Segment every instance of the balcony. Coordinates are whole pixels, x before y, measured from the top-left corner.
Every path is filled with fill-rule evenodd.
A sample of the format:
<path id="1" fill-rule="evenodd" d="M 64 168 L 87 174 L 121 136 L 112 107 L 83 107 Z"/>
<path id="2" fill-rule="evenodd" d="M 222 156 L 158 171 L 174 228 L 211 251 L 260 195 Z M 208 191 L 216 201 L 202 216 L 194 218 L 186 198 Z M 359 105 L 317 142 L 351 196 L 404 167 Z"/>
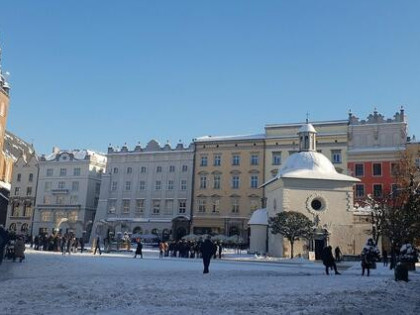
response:
<path id="1" fill-rule="evenodd" d="M 56 188 L 58 189 L 51 189 L 51 193 L 54 195 L 63 195 L 63 194 L 65 195 L 69 193 L 69 189 L 62 189 Z"/>

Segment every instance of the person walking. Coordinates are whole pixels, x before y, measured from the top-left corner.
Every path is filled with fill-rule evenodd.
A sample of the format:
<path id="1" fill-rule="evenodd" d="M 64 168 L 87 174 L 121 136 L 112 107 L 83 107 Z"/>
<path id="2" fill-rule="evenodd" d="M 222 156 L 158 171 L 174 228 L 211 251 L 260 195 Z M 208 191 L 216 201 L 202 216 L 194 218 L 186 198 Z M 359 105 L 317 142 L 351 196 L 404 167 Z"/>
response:
<path id="1" fill-rule="evenodd" d="M 201 250 L 203 262 L 204 267 L 203 274 L 205 274 L 209 273 L 209 266 L 211 258 L 211 257 L 215 255 L 216 251 L 216 247 L 212 241 L 211 240 L 209 235 L 201 245 Z"/>
<path id="2" fill-rule="evenodd" d="M 99 256 L 100 255 L 102 254 L 101 249 L 100 242 L 100 238 L 101 237 L 97 236 L 95 246 L 94 252 L 93 254 L 95 255 L 98 249 L 99 252 Z"/>
<path id="3" fill-rule="evenodd" d="M 388 266 L 388 254 L 386 250 L 384 249 L 383 248 L 382 253 L 383 266 L 386 266 L 384 267 Z"/>
<path id="4" fill-rule="evenodd" d="M 136 258 L 138 254 L 142 260 L 143 256 L 142 251 L 143 245 L 140 238 L 138 239 L 137 240 L 137 246 L 134 257 L 132 258 Z"/>
<path id="5" fill-rule="evenodd" d="M 328 246 L 324 248 L 321 253 L 321 258 L 325 267 L 326 276 L 327 275 L 329 275 L 329 269 L 332 268 L 333 268 L 336 275 L 339 275 L 342 274 L 338 272 L 337 267 L 335 262 L 334 257 L 332 253 L 332 247 L 330 246 Z"/>
<path id="6" fill-rule="evenodd" d="M 362 272 L 362 276 L 364 276 L 365 272 L 366 270 L 367 272 L 367 276 L 370 276 L 370 269 L 374 269 L 376 266 L 376 261 L 379 260 L 379 251 L 374 242 L 372 238 L 368 238 L 367 242 L 362 251 L 361 255 L 362 261 L 361 260 Z"/>
<path id="7" fill-rule="evenodd" d="M 340 249 L 338 245 L 335 249 L 335 260 L 338 262 L 342 261 L 341 260 L 341 258 L 342 254 Z"/>
<path id="8" fill-rule="evenodd" d="M 20 264 L 25 258 L 24 252 L 25 250 L 25 243 L 23 237 L 24 236 L 19 236 L 16 241 L 15 246 L 15 251 L 13 259 L 14 262 L 18 257 Z"/>

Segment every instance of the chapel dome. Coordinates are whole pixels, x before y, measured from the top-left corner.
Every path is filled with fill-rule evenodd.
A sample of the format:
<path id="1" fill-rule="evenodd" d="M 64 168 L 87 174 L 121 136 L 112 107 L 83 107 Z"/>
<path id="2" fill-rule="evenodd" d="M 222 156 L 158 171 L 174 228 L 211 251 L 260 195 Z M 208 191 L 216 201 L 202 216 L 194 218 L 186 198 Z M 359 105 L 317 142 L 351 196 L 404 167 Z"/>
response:
<path id="1" fill-rule="evenodd" d="M 354 181 L 357 179 L 352 177 L 338 173 L 329 159 L 321 153 L 310 151 L 309 152 L 303 151 L 292 155 L 287 159 L 283 167 L 279 171 L 277 177 L 300 178 L 314 178 L 318 179 L 341 180 L 349 180 Z"/>

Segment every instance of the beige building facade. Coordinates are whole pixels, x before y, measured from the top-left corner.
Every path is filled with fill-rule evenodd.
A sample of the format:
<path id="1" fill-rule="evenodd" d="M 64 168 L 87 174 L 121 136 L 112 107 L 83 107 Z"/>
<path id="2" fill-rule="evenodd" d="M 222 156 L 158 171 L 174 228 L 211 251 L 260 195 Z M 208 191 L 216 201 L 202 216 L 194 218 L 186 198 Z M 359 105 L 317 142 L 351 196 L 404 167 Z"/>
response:
<path id="1" fill-rule="evenodd" d="M 261 207 L 263 192 L 260 186 L 265 180 L 264 170 L 265 156 L 265 148 L 264 135 L 253 135 L 249 136 L 215 137 L 203 137 L 195 139 L 195 152 L 193 198 L 192 232 L 196 234 L 220 234 L 228 236 L 239 235 L 246 243 L 248 238 L 248 229 L 247 222 L 254 211 Z"/>

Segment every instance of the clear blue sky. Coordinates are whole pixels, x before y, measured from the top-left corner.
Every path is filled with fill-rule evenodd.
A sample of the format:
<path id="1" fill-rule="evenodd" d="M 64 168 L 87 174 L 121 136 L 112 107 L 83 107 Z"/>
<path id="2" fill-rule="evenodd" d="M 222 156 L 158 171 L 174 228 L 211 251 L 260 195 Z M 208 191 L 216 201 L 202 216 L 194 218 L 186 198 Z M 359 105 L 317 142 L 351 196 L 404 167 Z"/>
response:
<path id="1" fill-rule="evenodd" d="M 225 1 L 152 1 L 130 0 L 119 1 L 97 0 L 83 1 L 21 0 L 17 1 L 2 1 L 0 8 L 0 43 L 3 49 L 3 70 L 10 71 L 11 103 L 7 129 L 29 142 L 33 142 L 38 153 L 49 153 L 54 145 L 64 149 L 87 148 L 105 152 L 108 145 L 120 146 L 126 143 L 132 149 L 139 140 L 143 146 L 153 138 L 164 144 L 168 139 L 173 146 L 180 140 L 188 145 L 194 137 L 206 135 L 233 135 L 263 133 L 265 124 L 303 122 L 308 111 L 312 121 L 346 119 L 349 108 L 358 118 L 366 118 L 375 108 L 389 118 L 404 104 L 409 120 L 409 131 L 420 137 L 420 1 L 335 1 Z"/>

